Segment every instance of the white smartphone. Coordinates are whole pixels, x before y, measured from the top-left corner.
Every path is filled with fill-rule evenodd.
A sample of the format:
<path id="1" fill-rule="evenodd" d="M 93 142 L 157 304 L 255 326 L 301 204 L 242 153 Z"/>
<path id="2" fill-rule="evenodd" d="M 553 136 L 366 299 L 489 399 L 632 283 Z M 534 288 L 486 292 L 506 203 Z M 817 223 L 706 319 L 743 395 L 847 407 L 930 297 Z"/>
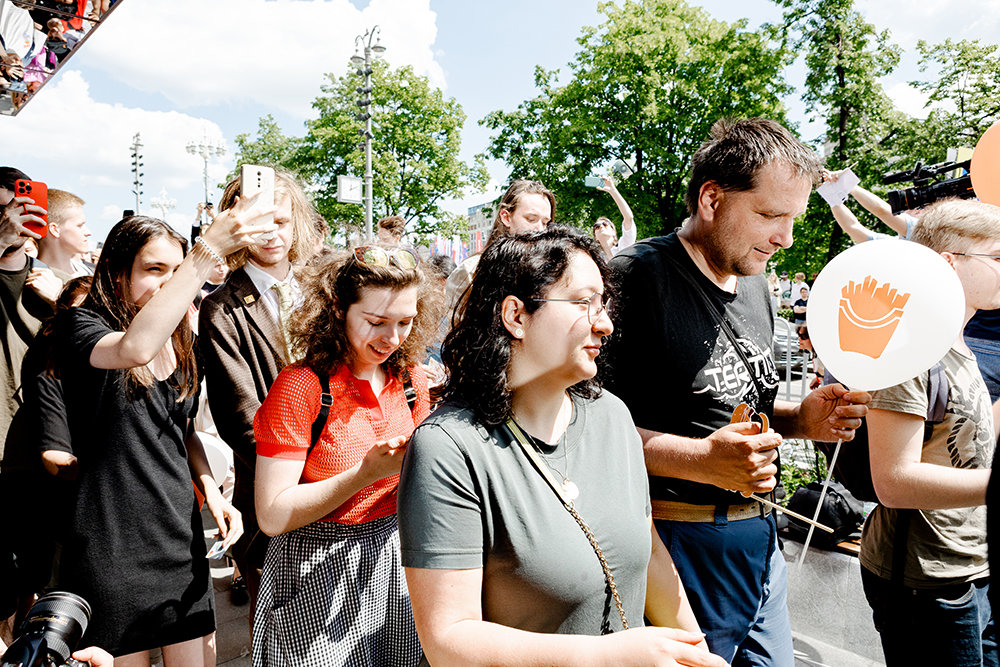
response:
<path id="1" fill-rule="evenodd" d="M 243 164 L 241 168 L 241 198 L 246 198 L 258 195 L 255 205 L 268 207 L 274 205 L 274 170 L 269 167 Z M 260 234 L 254 237 L 258 242 L 263 243 L 274 237 L 274 232 Z M 268 214 L 257 219 L 255 224 L 269 224 L 273 222 L 273 214 Z"/>

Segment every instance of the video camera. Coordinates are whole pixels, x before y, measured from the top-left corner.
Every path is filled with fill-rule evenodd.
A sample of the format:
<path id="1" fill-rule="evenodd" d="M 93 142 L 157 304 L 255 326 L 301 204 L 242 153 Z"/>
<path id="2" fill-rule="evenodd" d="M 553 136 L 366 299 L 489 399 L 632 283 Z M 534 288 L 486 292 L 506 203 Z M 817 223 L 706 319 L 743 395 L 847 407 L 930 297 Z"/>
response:
<path id="1" fill-rule="evenodd" d="M 976 197 L 969 172 L 971 161 L 958 162 L 945 162 L 925 166 L 919 160 L 913 169 L 885 175 L 881 182 L 886 185 L 909 181 L 914 183 L 914 187 L 888 192 L 888 201 L 894 215 L 906 210 L 921 208 L 943 198 L 954 197 L 965 199 Z M 940 175 L 959 169 L 965 173 L 961 177 L 945 180 L 937 180 Z"/>
<path id="2" fill-rule="evenodd" d="M 87 628 L 91 615 L 91 608 L 83 598 L 68 592 L 53 592 L 39 598 L 32 607 L 18 629 L 14 641 L 0 659 L 0 667 L 88 667 L 88 663 L 77 661 L 70 657 Z"/>

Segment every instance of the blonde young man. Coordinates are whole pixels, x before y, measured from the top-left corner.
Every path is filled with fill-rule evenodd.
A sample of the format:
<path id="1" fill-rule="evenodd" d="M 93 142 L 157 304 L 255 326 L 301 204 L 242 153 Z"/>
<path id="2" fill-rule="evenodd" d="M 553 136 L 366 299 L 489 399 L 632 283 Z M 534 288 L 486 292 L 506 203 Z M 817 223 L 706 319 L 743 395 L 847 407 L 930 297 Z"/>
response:
<path id="1" fill-rule="evenodd" d="M 516 179 L 511 184 L 501 199 L 488 240 L 487 246 L 502 236 L 542 230 L 553 220 L 556 206 L 554 194 L 539 181 Z M 479 255 L 473 255 L 462 262 L 448 277 L 445 290 L 446 314 L 450 318 L 461 296 L 471 283 L 472 277 L 479 260 Z"/>
<path id="2" fill-rule="evenodd" d="M 87 226 L 83 207 L 85 203 L 80 197 L 62 190 L 50 189 L 48 193 L 48 223 L 46 236 L 37 241 L 38 249 L 38 259 L 49 267 L 55 275 L 64 284 L 72 278 L 87 275 L 93 275 L 93 267 L 87 265 L 75 258 L 90 252 L 89 240 L 92 232 Z"/>
<path id="3" fill-rule="evenodd" d="M 313 245 L 313 208 L 292 176 L 282 172 L 275 172 L 275 221 L 279 227 L 273 238 L 230 255 L 227 260 L 232 272 L 226 283 L 204 298 L 199 318 L 199 337 L 209 401 L 220 437 L 232 448 L 235 456 L 236 478 L 233 505 L 242 513 L 246 535 L 233 548 L 234 558 L 245 580 L 251 601 L 255 603 L 263 560 L 263 542 L 247 553 L 258 527 L 254 505 L 254 477 L 256 450 L 253 427 L 254 416 L 279 372 L 290 361 L 283 329 L 301 294 L 292 266 L 309 260 Z M 240 190 L 240 179 L 236 178 L 228 184 L 219 207 L 225 211 L 234 205 Z"/>
<path id="4" fill-rule="evenodd" d="M 887 665 L 998 665 L 990 602 L 986 533 L 986 495 L 996 440 L 994 427 L 1000 402 L 993 406 L 973 354 L 961 334 L 941 361 L 947 382 L 948 397 L 944 419 L 924 439 L 931 371 L 895 386 L 873 393 L 868 420 L 872 477 L 881 504 L 871 513 L 862 535 L 860 559 L 865 590 L 881 640 Z M 1000 309 L 1000 207 L 973 201 L 944 200 L 928 208 L 912 231 L 911 239 L 936 251 L 953 267 L 962 284 L 966 305 L 965 323 L 978 311 Z M 906 545 L 906 554 L 895 554 L 896 545 Z M 897 531 L 906 531 L 897 542 Z"/>

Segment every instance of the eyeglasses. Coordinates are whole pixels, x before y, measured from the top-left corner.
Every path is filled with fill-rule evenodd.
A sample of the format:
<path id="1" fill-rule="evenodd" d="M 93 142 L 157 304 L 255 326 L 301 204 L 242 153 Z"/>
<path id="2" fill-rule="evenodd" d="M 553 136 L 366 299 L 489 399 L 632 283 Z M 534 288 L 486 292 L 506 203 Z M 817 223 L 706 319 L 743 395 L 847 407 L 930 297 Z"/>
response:
<path id="1" fill-rule="evenodd" d="M 565 299 L 535 298 L 530 300 L 538 302 L 561 302 L 572 303 L 582 305 L 587 305 L 587 310 L 588 320 L 591 325 L 596 324 L 602 314 L 606 311 L 610 319 L 612 312 L 613 302 L 611 298 L 605 299 L 603 294 L 595 293 L 588 299 Z"/>
<path id="2" fill-rule="evenodd" d="M 388 266 L 390 259 L 394 259 L 396 264 L 401 268 L 409 270 L 415 269 L 419 263 L 419 258 L 414 252 L 404 249 L 397 249 L 389 251 L 379 246 L 368 245 L 358 247 L 354 249 L 355 258 L 360 262 L 368 266 L 383 268 Z"/>
<path id="3" fill-rule="evenodd" d="M 992 259 L 997 262 L 1000 262 L 1000 255 L 987 254 L 969 253 L 964 253 L 954 252 L 951 254 L 959 256 L 980 257 Z"/>
<path id="4" fill-rule="evenodd" d="M 602 221 L 594 223 L 593 227 L 595 230 L 598 229 L 605 227 L 605 226 L 610 227 L 612 226 L 610 222 L 606 221 Z"/>

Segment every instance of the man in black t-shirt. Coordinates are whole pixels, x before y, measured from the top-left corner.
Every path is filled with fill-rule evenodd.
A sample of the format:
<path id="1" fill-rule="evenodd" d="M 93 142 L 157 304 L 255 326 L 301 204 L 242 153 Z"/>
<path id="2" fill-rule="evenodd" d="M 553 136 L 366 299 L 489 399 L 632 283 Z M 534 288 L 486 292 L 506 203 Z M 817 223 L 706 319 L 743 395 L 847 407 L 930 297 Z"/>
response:
<path id="1" fill-rule="evenodd" d="M 31 289 L 24 289 L 32 270 L 32 259 L 25 254 L 23 246 L 28 237 L 37 239 L 38 235 L 23 226 L 27 222 L 44 223 L 38 215 L 46 212 L 25 198 L 15 198 L 15 184 L 18 179 L 31 180 L 22 171 L 9 167 L 0 167 L 0 315 L 3 319 L 0 332 L 3 359 L 0 363 L 0 467 L 3 466 L 4 445 L 11 420 L 18 406 L 14 394 L 20 384 L 20 374 L 23 357 L 43 318 L 52 315 L 52 308 Z M 18 606 L 30 603 L 32 597 L 20 588 L 22 584 L 21 578 L 15 567 L 12 546 L 5 541 L 0 549 L 0 637 L 8 637 L 13 629 L 14 613 Z M 9 497 L 6 493 L 0 506 L 0 527 L 6 539 L 11 536 L 10 504 L 22 499 Z M 5 648 L 0 640 L 0 653 Z"/>
<path id="2" fill-rule="evenodd" d="M 799 405 L 776 400 L 778 380 L 771 349 L 773 314 L 764 270 L 773 253 L 792 244 L 792 221 L 803 212 L 819 171 L 819 158 L 777 123 L 760 119 L 737 121 L 718 121 L 710 138 L 695 155 L 686 200 L 691 217 L 677 233 L 641 242 L 617 255 L 611 263 L 620 280 L 620 315 L 616 339 L 610 345 L 610 388 L 626 402 L 643 439 L 656 527 L 674 559 L 711 651 L 736 665 L 765 664 L 792 667 L 794 661 L 786 600 L 787 581 L 773 518 L 762 505 L 737 493 L 766 493 L 774 489 L 781 436 L 822 440 L 851 439 L 869 398 L 834 384 L 812 393 Z M 756 423 L 729 424 L 733 411 L 741 402 L 768 416 L 774 430 L 763 434 Z M 718 322 L 728 325 L 731 337 Z"/>
<path id="3" fill-rule="evenodd" d="M 793 304 L 794 322 L 800 333 L 806 324 L 806 316 L 808 305 L 809 290 L 805 287 L 801 287 L 799 297 Z"/>
<path id="4" fill-rule="evenodd" d="M 45 224 L 39 216 L 45 214 L 45 210 L 35 205 L 27 198 L 14 196 L 15 182 L 19 179 L 31 180 L 24 173 L 9 167 L 0 167 L 0 314 L 3 318 L 0 340 L 6 362 L 0 364 L 0 461 L 3 461 L 3 444 L 12 417 L 17 408 L 13 394 L 20 384 L 20 368 L 22 359 L 42 320 L 53 315 L 53 302 L 58 293 L 58 283 L 47 269 L 43 278 L 36 269 L 46 266 L 25 254 L 24 247 L 27 238 L 39 238 L 38 234 L 24 227 L 25 223 Z M 46 294 L 45 300 L 39 296 L 40 291 Z M 26 284 L 35 288 L 25 290 Z"/>

